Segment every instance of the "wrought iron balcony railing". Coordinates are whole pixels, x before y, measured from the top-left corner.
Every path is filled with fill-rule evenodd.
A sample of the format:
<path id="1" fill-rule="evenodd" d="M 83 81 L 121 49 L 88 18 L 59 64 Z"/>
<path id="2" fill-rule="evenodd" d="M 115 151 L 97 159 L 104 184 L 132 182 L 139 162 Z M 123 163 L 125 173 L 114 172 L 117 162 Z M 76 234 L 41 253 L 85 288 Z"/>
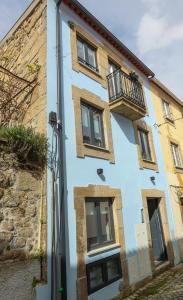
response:
<path id="1" fill-rule="evenodd" d="M 142 87 L 138 79 L 134 78 L 122 71 L 123 70 L 118 69 L 112 73 L 107 76 L 109 92 L 109 101 L 112 102 L 120 98 L 124 98 L 130 102 L 145 110 L 145 104 L 143 92 Z"/>

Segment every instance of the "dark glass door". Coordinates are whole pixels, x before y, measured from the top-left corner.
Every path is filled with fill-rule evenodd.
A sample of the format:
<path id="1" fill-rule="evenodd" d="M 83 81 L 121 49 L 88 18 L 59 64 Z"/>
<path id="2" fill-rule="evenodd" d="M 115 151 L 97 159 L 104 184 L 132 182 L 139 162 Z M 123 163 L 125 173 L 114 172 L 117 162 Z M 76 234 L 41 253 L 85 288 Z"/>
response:
<path id="1" fill-rule="evenodd" d="M 148 205 L 148 209 L 150 225 L 151 234 L 153 251 L 154 259 L 155 261 L 159 262 L 167 260 L 167 256 L 165 244 L 164 240 L 164 236 L 163 231 L 161 219 L 159 208 L 159 199 L 157 198 L 153 198 L 155 199 L 150 199 L 147 201 Z"/>

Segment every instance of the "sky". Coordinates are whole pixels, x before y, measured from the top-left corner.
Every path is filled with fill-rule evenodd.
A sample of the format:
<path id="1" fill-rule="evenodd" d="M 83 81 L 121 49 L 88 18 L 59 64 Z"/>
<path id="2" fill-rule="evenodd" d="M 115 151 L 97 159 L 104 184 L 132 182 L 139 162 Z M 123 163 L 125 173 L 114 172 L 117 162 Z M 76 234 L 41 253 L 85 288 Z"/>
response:
<path id="1" fill-rule="evenodd" d="M 183 17 L 183 0 L 97 0 L 78 0 L 132 51 L 155 73 L 157 78 L 161 80 L 165 85 L 181 99 L 183 100 Z M 6 34 L 21 14 L 31 2 L 31 0 L 0 0 L 0 39 Z"/>

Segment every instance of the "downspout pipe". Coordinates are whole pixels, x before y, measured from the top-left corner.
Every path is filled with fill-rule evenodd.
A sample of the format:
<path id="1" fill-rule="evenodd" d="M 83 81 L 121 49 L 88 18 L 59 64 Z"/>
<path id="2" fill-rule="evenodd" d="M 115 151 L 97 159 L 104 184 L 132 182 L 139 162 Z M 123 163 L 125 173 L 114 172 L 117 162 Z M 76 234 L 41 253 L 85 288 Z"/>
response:
<path id="1" fill-rule="evenodd" d="M 62 120 L 64 120 L 63 115 L 63 107 L 62 90 L 63 86 L 62 81 L 62 71 L 61 46 L 62 39 L 61 34 L 60 9 L 61 3 L 62 5 L 62 0 L 54 0 L 56 5 L 56 47 L 57 81 L 57 126 L 58 148 L 58 204 L 57 206 L 58 210 L 56 213 L 56 230 L 57 232 L 56 237 L 57 241 L 55 241 L 56 247 L 56 254 L 58 261 L 56 268 L 55 278 L 57 283 L 56 286 L 55 297 L 56 298 L 52 300 L 67 300 L 67 293 L 66 270 L 66 249 L 65 226 L 65 168 L 64 153 L 65 149 L 64 144 L 64 136 Z"/>

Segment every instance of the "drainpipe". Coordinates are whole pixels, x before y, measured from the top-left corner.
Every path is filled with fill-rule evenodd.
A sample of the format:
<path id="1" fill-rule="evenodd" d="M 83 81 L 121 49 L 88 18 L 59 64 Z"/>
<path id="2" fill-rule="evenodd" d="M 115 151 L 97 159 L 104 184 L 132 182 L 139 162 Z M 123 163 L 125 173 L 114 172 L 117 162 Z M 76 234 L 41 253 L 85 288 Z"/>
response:
<path id="1" fill-rule="evenodd" d="M 57 128 L 55 132 L 57 136 L 57 155 L 58 159 L 57 166 L 57 170 L 58 174 L 53 173 L 52 179 L 54 183 L 53 184 L 53 206 L 55 209 L 53 212 L 53 224 L 54 228 L 53 241 L 54 247 L 52 264 L 53 272 L 51 276 L 53 276 L 52 281 L 52 293 L 51 300 L 67 300 L 66 279 L 66 252 L 65 229 L 65 183 L 64 176 L 65 172 L 64 151 L 64 137 L 62 125 L 63 116 L 63 112 L 62 105 L 63 107 L 62 90 L 62 71 L 61 48 L 61 33 L 60 10 L 60 6 L 63 0 L 54 0 L 56 4 L 56 53 L 57 75 Z"/>

